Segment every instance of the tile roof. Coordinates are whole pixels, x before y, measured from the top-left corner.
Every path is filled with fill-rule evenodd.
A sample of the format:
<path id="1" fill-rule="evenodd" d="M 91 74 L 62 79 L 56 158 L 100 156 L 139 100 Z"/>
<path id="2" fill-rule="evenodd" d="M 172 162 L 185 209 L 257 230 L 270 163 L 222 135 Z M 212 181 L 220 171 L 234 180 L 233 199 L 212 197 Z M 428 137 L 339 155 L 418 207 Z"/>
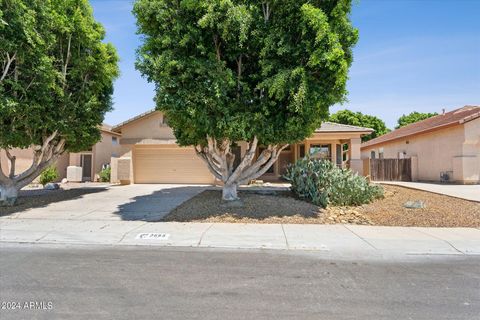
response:
<path id="1" fill-rule="evenodd" d="M 362 127 L 342 124 L 330 122 L 324 122 L 320 125 L 322 126 L 314 131 L 317 133 L 328 132 L 359 132 L 370 133 L 374 131 L 373 129 L 369 128 Z"/>
<path id="2" fill-rule="evenodd" d="M 105 123 L 102 123 L 100 127 L 100 130 L 104 132 L 109 133 L 111 134 L 120 136 L 121 135 L 117 132 L 112 131 L 112 126 L 109 125 Z"/>
<path id="3" fill-rule="evenodd" d="M 467 106 L 442 114 L 402 127 L 391 132 L 366 142 L 362 144 L 361 148 L 367 147 L 410 136 L 431 131 L 436 130 L 455 125 L 459 125 L 477 118 L 480 118 L 480 106 Z"/>
<path id="4" fill-rule="evenodd" d="M 330 122 L 322 122 L 321 127 L 315 130 L 316 133 L 327 132 L 359 132 L 370 133 L 374 131 L 373 129 L 350 125 L 347 125 Z M 134 121 L 149 115 L 157 111 L 156 109 L 152 109 L 127 120 L 121 123 L 116 125 L 111 128 L 112 131 L 118 131 L 124 126 Z"/>
<path id="5" fill-rule="evenodd" d="M 111 131 L 119 131 L 123 126 L 132 122 L 139 119 L 154 113 L 158 110 L 155 109 L 152 109 L 140 114 L 112 127 Z"/>

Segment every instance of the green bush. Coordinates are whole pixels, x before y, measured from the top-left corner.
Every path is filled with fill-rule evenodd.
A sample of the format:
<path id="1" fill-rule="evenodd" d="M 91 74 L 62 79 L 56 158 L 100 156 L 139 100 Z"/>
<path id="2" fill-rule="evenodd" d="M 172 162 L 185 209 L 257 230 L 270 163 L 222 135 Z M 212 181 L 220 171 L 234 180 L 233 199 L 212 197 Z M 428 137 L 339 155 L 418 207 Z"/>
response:
<path id="1" fill-rule="evenodd" d="M 110 182 L 111 178 L 111 167 L 108 167 L 104 169 L 99 173 L 99 178 L 100 182 Z"/>
<path id="2" fill-rule="evenodd" d="M 58 180 L 59 175 L 55 166 L 49 166 L 51 167 L 47 167 L 40 175 L 40 176 L 39 180 L 42 185 L 45 185 L 51 182 L 54 182 L 57 178 Z"/>
<path id="3" fill-rule="evenodd" d="M 328 160 L 317 160 L 304 158 L 289 166 L 285 177 L 291 184 L 292 191 L 298 196 L 319 206 L 326 207 L 330 204 L 340 206 L 345 205 L 359 205 L 371 202 L 374 199 L 383 197 L 383 187 L 369 184 L 366 178 L 355 173 L 348 169 L 341 169 Z"/>

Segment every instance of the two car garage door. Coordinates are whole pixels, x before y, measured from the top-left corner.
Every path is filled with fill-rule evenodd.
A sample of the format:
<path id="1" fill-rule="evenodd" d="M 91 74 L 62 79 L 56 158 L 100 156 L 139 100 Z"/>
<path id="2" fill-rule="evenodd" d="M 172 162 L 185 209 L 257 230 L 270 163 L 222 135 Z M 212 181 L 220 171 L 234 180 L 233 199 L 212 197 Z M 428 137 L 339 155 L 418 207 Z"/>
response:
<path id="1" fill-rule="evenodd" d="M 150 146 L 136 146 L 133 151 L 134 157 L 133 161 L 134 169 L 134 177 L 135 183 L 169 183 L 202 184 L 210 184 L 214 182 L 214 178 L 207 168 L 205 163 L 196 155 L 193 148 L 185 148 L 175 147 L 169 148 Z"/>

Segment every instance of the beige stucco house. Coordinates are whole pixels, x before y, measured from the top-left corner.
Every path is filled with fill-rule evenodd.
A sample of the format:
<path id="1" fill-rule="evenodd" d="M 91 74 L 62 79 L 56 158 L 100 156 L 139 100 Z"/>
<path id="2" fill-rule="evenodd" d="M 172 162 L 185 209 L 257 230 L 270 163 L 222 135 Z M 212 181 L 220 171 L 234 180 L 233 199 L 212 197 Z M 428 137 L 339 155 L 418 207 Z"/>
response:
<path id="1" fill-rule="evenodd" d="M 67 166 L 77 166 L 82 168 L 82 181 L 97 181 L 99 173 L 104 165 L 109 164 L 112 156 L 117 157 L 120 153 L 120 147 L 119 143 L 120 135 L 116 132 L 111 131 L 111 127 L 105 124 L 101 128 L 101 140 L 89 150 L 77 153 L 64 153 L 57 161 L 55 165 L 59 174 L 59 181 L 67 176 Z M 16 160 L 15 165 L 17 174 L 23 172 L 31 166 L 33 157 L 33 153 L 32 149 L 14 149 L 10 151 L 12 155 L 16 156 Z M 8 161 L 4 150 L 0 150 L 0 161 L 6 174 L 9 170 L 10 162 Z"/>
<path id="2" fill-rule="evenodd" d="M 121 134 L 120 143 L 120 153 L 118 158 L 112 158 L 112 182 L 131 183 L 187 183 L 212 184 L 217 182 L 204 163 L 196 154 L 193 147 L 178 147 L 172 130 L 168 125 L 161 111 L 152 110 L 113 127 L 112 131 Z M 372 133 L 372 129 L 336 124 L 326 122 L 311 137 L 300 143 L 292 145 L 283 151 L 278 160 L 262 178 L 263 180 L 270 181 L 278 180 L 284 173 L 287 165 L 306 155 L 329 159 L 339 166 L 351 168 L 361 174 L 363 169 L 360 151 L 361 136 Z M 246 143 L 238 142 L 239 147 L 234 151 L 239 155 L 243 155 L 246 151 Z"/>
<path id="3" fill-rule="evenodd" d="M 362 144 L 361 149 L 362 159 L 381 158 L 412 158 L 412 180 L 440 182 L 447 180 L 453 182 L 465 184 L 475 184 L 480 183 L 480 106 L 465 106 L 465 107 L 445 113 L 436 116 L 401 128 Z"/>

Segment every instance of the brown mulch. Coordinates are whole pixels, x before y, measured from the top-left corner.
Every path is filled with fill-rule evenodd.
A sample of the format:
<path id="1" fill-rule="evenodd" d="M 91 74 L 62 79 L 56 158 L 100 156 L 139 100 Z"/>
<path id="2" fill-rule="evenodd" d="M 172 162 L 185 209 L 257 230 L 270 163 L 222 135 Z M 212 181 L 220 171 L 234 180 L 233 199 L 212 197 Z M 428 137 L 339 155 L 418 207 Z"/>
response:
<path id="1" fill-rule="evenodd" d="M 480 227 L 480 203 L 472 202 L 447 196 L 395 186 L 385 185 L 385 197 L 369 204 L 357 207 L 331 207 L 324 209 L 302 200 L 295 198 L 291 192 L 278 192 L 274 195 L 259 194 L 251 191 L 240 191 L 239 195 L 243 203 L 243 207 L 236 207 L 226 206 L 221 199 L 221 192 L 216 190 L 207 190 L 187 201 L 175 209 L 165 217 L 163 221 L 196 222 L 258 223 L 326 224 L 340 223 L 370 225 L 399 226 L 446 227 Z M 424 201 L 426 207 L 421 209 L 408 209 L 403 206 L 407 201 Z"/>

